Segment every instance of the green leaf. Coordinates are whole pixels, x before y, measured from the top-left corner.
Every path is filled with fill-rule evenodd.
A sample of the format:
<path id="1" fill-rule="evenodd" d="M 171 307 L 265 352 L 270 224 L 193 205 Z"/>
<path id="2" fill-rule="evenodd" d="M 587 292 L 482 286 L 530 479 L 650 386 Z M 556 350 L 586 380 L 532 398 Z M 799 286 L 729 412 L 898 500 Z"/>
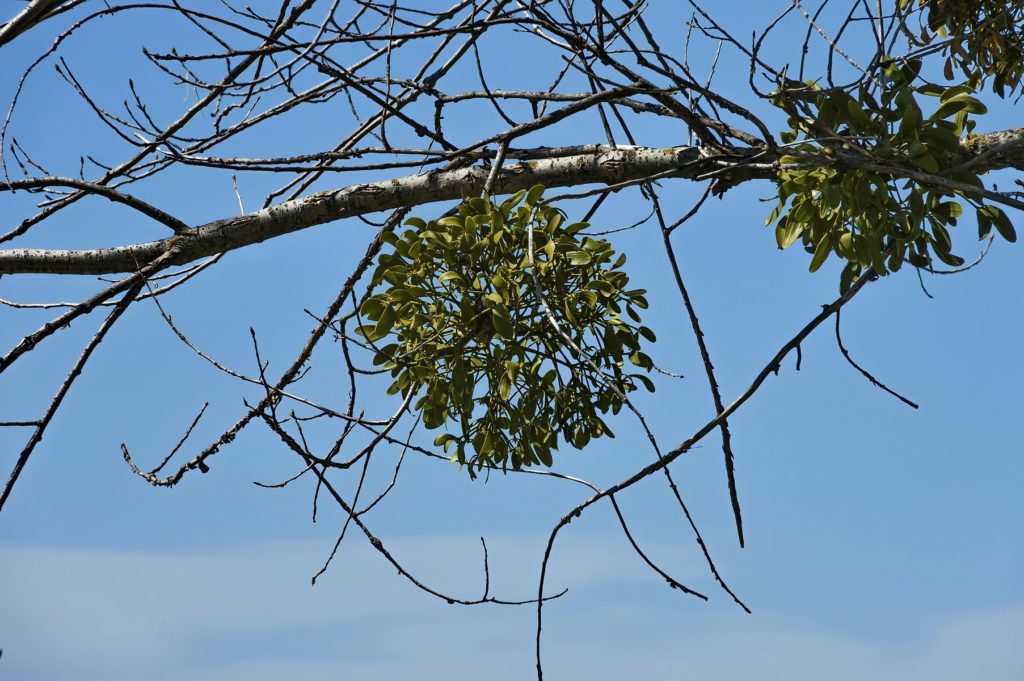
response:
<path id="1" fill-rule="evenodd" d="M 993 205 L 985 205 L 977 208 L 977 214 L 979 226 L 979 238 L 985 238 L 990 231 L 990 225 L 994 225 L 1001 236 L 1009 242 L 1013 243 L 1016 239 L 1016 234 L 1013 226 L 1003 210 Z"/>
<path id="2" fill-rule="evenodd" d="M 462 217 L 458 216 L 447 216 L 442 218 L 437 221 L 437 225 L 447 227 L 462 227 L 464 222 Z"/>
<path id="3" fill-rule="evenodd" d="M 826 235 L 818 243 L 815 249 L 809 268 L 810 273 L 818 270 L 825 261 L 832 250 L 830 238 Z"/>
<path id="4" fill-rule="evenodd" d="M 592 256 L 589 252 L 581 250 L 576 250 L 567 252 L 566 256 L 571 264 L 575 266 L 581 266 L 590 264 L 592 260 Z"/>
<path id="5" fill-rule="evenodd" d="M 993 207 L 993 222 L 997 230 L 1006 241 L 1013 243 L 1016 241 L 1016 232 L 1011 222 L 1004 212 L 998 208 Z"/>
<path id="6" fill-rule="evenodd" d="M 641 382 L 647 390 L 647 391 L 652 393 L 655 392 L 655 386 L 653 382 L 647 377 L 641 374 L 636 374 L 631 377 Z"/>
<path id="7" fill-rule="evenodd" d="M 555 212 L 548 221 L 546 226 L 546 230 L 550 233 L 556 232 L 564 219 L 564 217 L 561 213 Z"/>
<path id="8" fill-rule="evenodd" d="M 955 99 L 944 103 L 931 115 L 930 120 L 940 120 L 949 118 L 962 111 L 966 110 L 968 105 L 965 101 Z"/>
<path id="9" fill-rule="evenodd" d="M 776 238 L 779 249 L 783 249 L 787 248 L 795 242 L 801 235 L 807 223 L 798 222 L 790 218 L 786 220 L 783 224 L 776 228 Z"/>
<path id="10" fill-rule="evenodd" d="M 978 227 L 979 240 L 989 237 L 993 223 L 991 216 L 987 209 L 991 207 L 988 206 L 983 206 L 978 208 L 976 212 Z"/>
<path id="11" fill-rule="evenodd" d="M 952 243 L 948 230 L 937 222 L 932 224 L 932 231 L 934 239 L 935 252 L 940 255 L 951 253 Z"/>
<path id="12" fill-rule="evenodd" d="M 447 452 L 451 443 L 456 441 L 459 439 L 450 433 L 444 433 L 437 436 L 434 441 L 434 446 L 443 446 L 445 452 Z"/>
<path id="13" fill-rule="evenodd" d="M 598 298 L 596 293 L 592 291 L 584 290 L 578 291 L 578 296 L 584 300 L 587 307 L 592 309 L 596 306 Z"/>
<path id="14" fill-rule="evenodd" d="M 502 376 L 498 382 L 498 393 L 502 400 L 508 401 L 511 395 L 512 389 L 512 385 L 506 376 Z"/>
<path id="15" fill-rule="evenodd" d="M 984 115 L 988 111 L 986 106 L 977 98 L 966 95 L 959 95 L 952 98 L 945 100 L 931 117 L 932 120 L 946 119 L 955 114 L 963 112 L 980 115 Z"/>
<path id="16" fill-rule="evenodd" d="M 490 203 L 488 200 L 481 197 L 472 197 L 464 202 L 464 205 L 472 210 L 478 215 L 484 215 L 488 213 L 490 208 Z"/>
<path id="17" fill-rule="evenodd" d="M 845 293 L 850 287 L 860 272 L 859 266 L 853 262 L 848 262 L 841 273 L 840 280 L 840 293 Z"/>
<path id="18" fill-rule="evenodd" d="M 943 263 L 953 267 L 957 267 L 962 266 L 965 262 L 963 258 L 954 254 L 942 251 L 943 250 L 936 249 L 935 254 Z"/>
<path id="19" fill-rule="evenodd" d="M 974 88 L 968 84 L 961 84 L 944 89 L 940 96 L 940 102 L 944 103 L 958 96 L 974 92 Z M 942 87 L 936 85 L 935 87 Z"/>
<path id="20" fill-rule="evenodd" d="M 972 114 L 981 115 L 988 113 L 987 106 L 975 97 L 963 96 L 952 101 L 963 101 L 966 105 L 964 110 Z"/>
<path id="21" fill-rule="evenodd" d="M 386 298 L 379 296 L 372 296 L 365 301 L 360 309 L 361 314 L 373 321 L 377 321 L 383 311 L 388 305 Z"/>
<path id="22" fill-rule="evenodd" d="M 397 319 L 397 313 L 394 306 L 386 306 L 383 310 L 371 337 L 368 337 L 368 340 L 375 341 L 387 336 L 391 331 Z"/>
<path id="23" fill-rule="evenodd" d="M 863 240 L 872 267 L 879 276 L 884 276 L 887 272 L 885 263 L 882 252 L 881 244 L 878 238 L 869 238 Z"/>
<path id="24" fill-rule="evenodd" d="M 872 122 L 870 117 L 866 114 L 860 104 L 851 98 L 847 102 L 847 107 L 849 115 L 849 123 L 858 131 L 865 131 L 870 127 Z"/>
<path id="25" fill-rule="evenodd" d="M 937 161 L 923 144 L 916 144 L 910 146 L 910 156 L 914 163 L 926 171 L 932 173 L 937 173 L 939 170 L 939 165 Z"/>
<path id="26" fill-rule="evenodd" d="M 545 190 L 545 186 L 538 184 L 530 188 L 526 194 L 526 203 L 532 205 L 536 204 L 541 198 Z"/>
<path id="27" fill-rule="evenodd" d="M 649 356 L 644 353 L 635 350 L 629 357 L 631 363 L 640 368 L 649 370 L 653 368 L 653 362 Z"/>
<path id="28" fill-rule="evenodd" d="M 487 459 L 494 448 L 492 436 L 491 432 L 489 430 L 484 433 L 482 437 L 474 441 L 474 447 L 479 455 Z"/>
<path id="29" fill-rule="evenodd" d="M 511 340 L 515 337 L 513 326 L 507 313 L 503 307 L 495 307 L 491 310 L 494 327 L 498 334 L 507 339 Z"/>
<path id="30" fill-rule="evenodd" d="M 920 127 L 922 122 L 922 114 L 920 108 L 912 101 L 904 109 L 899 128 L 900 134 L 905 136 L 917 131 Z"/>
<path id="31" fill-rule="evenodd" d="M 931 83 L 927 83 L 916 88 L 915 91 L 921 94 L 929 96 L 936 96 L 940 97 L 948 90 L 939 84 Z"/>

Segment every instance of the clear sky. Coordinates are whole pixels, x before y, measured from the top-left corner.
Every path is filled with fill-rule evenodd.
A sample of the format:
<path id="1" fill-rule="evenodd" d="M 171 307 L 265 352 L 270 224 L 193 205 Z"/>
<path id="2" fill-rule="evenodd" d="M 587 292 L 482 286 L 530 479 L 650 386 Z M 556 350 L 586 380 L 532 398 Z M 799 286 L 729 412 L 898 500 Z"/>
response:
<path id="1" fill-rule="evenodd" d="M 929 298 L 909 269 L 872 285 L 843 312 L 843 338 L 858 362 L 922 407 L 915 411 L 870 385 L 841 358 L 830 323 L 805 342 L 800 372 L 791 359 L 731 421 L 748 547 L 737 548 L 716 436 L 684 457 L 673 469 L 725 579 L 753 610 L 748 616 L 716 587 L 664 483 L 654 478 L 620 497 L 638 539 L 675 578 L 711 596 L 708 603 L 673 592 L 631 552 L 608 507 L 596 506 L 563 532 L 553 555 L 550 588 L 570 591 L 545 609 L 545 667 L 549 679 L 679 678 L 718 681 L 900 680 L 905 681 L 1013 681 L 1024 677 L 1024 575 L 1022 402 L 1024 314 L 1021 247 L 997 241 L 981 266 L 956 277 L 925 276 Z M 533 607 L 451 606 L 412 588 L 356 533 L 315 587 L 309 582 L 329 553 L 343 518 L 326 504 L 316 524 L 310 522 L 312 483 L 307 478 L 283 490 L 262 490 L 251 482 L 277 482 L 298 471 L 296 461 L 265 429 L 251 428 L 212 462 L 210 474 L 191 476 L 173 490 L 149 488 L 125 467 L 118 445 L 124 441 L 145 464 L 160 460 L 205 401 L 212 405 L 190 449 L 213 440 L 254 395 L 201 362 L 175 339 L 151 305 L 138 305 L 99 350 L 23 475 L 0 521 L 0 679 L 269 681 L 273 679 L 522 679 L 533 675 Z M 552 525 L 585 496 L 577 489 L 530 477 L 495 475 L 477 482 L 443 464 L 406 460 L 394 495 L 366 520 L 401 561 L 430 584 L 470 598 L 483 592 L 481 536 L 488 542 L 492 594 L 509 599 L 533 597 L 544 544 Z M 726 403 L 739 394 L 780 346 L 837 293 L 837 266 L 808 274 L 806 253 L 776 250 L 773 231 L 762 226 L 773 187 L 763 183 L 734 189 L 677 232 L 676 247 L 708 339 Z M 255 370 L 248 328 L 257 330 L 264 358 L 280 371 L 301 347 L 316 313 L 326 308 L 372 232 L 362 223 L 344 220 L 239 251 L 164 301 L 175 322 L 203 349 L 246 372 Z M 673 447 L 714 415 L 701 364 L 666 264 L 655 223 L 612 236 L 635 283 L 652 291 L 646 321 L 658 334 L 654 360 L 685 379 L 660 381 L 657 393 L 637 397 L 663 446 Z M 55 174 L 76 174 L 79 149 L 125 153 L 46 64 L 14 114 L 14 131 Z M 180 26 L 154 26 L 141 16 L 103 22 L 68 45 L 69 63 L 97 95 L 114 105 L 126 96 L 128 76 L 171 115 L 193 101 L 145 65 L 134 47 L 112 61 L 106 49 L 131 32 L 169 49 Z M 91 320 L 48 342 L 47 351 L 0 377 L 0 421 L 36 418 L 94 326 Z M 85 246 L 163 236 L 128 212 L 95 201 L 69 214 L 25 246 Z M 614 440 L 560 453 L 559 468 L 608 486 L 651 460 L 640 431 L 620 415 Z M 229 177 L 183 173 L 148 189 L 147 198 L 194 224 L 238 213 Z M 0 94 L 6 104 L 23 65 L 53 39 L 46 24 L 3 49 Z M 5 276 L 0 296 L 25 302 L 79 296 L 86 283 Z M 482 46 L 494 87 L 505 87 L 541 57 L 524 52 L 509 60 L 500 40 Z M 325 369 L 306 386 L 310 393 L 340 406 L 348 391 L 329 342 L 318 356 Z M 332 140 L 329 109 L 306 128 L 280 131 L 277 148 L 310 151 Z M 633 223 L 643 205 L 631 189 L 613 197 L 596 220 L 606 229 Z M 0 345 L 6 348 L 49 316 L 0 308 Z M 703 187 L 674 181 L 661 192 L 674 215 L 686 211 Z M 736 2 L 744 11 L 722 13 L 742 36 L 764 19 L 762 3 Z M 596 116 L 574 127 L 575 139 L 539 138 L 545 144 L 604 141 Z M 1019 110 L 996 104 L 978 131 L 1019 126 Z M 640 144 L 684 144 L 684 132 L 668 126 L 642 130 Z M 13 463 L 27 432 L 0 428 L 0 462 Z M 32 210 L 29 199 L 2 197 L 4 231 Z M 273 181 L 242 177 L 238 190 L 253 210 Z M 723 63 L 719 87 L 745 88 L 746 72 Z M 371 472 L 370 485 L 387 482 L 397 453 L 389 452 Z M 968 260 L 980 250 L 967 223 L 958 242 Z M 465 137 L 502 123 L 482 117 L 466 122 Z M 368 413 L 390 414 L 396 405 L 382 398 L 367 401 Z M 430 218 L 444 208 L 427 205 L 415 213 Z M 3 3 L 0 14 L 10 15 L 21 3 Z"/>

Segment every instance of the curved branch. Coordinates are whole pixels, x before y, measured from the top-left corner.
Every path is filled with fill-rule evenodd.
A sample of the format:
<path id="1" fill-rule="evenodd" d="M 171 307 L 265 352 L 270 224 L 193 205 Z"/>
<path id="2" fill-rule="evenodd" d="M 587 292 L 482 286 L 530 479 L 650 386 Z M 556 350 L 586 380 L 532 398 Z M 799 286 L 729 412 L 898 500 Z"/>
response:
<path id="1" fill-rule="evenodd" d="M 55 394 L 45 413 L 35 424 L 35 429 L 19 456 L 7 482 L 0 493 L 0 510 L 1 512 L 29 458 L 41 440 L 47 428 L 74 382 L 80 376 L 93 352 L 117 321 L 133 302 L 144 284 L 144 280 L 136 282 L 129 288 L 86 345 L 78 359 Z M 28 423 L 21 423 L 17 425 L 31 425 Z"/>
<path id="2" fill-rule="evenodd" d="M 874 273 L 870 273 L 851 286 L 849 290 L 821 311 L 793 337 L 783 345 L 770 361 L 765 365 L 745 391 L 721 412 L 683 442 L 653 463 L 646 466 L 627 478 L 580 503 L 563 516 L 554 526 L 549 535 L 542 562 L 538 586 L 539 599 L 543 597 L 548 565 L 555 541 L 560 531 L 585 510 L 605 497 L 609 497 L 634 485 L 645 478 L 664 468 L 691 449 L 755 394 L 767 378 L 779 368 L 783 359 L 792 351 L 798 348 L 805 338 L 823 322 L 837 312 L 870 282 L 878 278 Z M 543 679 L 541 659 L 542 600 L 538 600 L 537 609 L 535 650 L 538 679 Z"/>
<path id="3" fill-rule="evenodd" d="M 44 190 L 50 187 L 67 187 L 81 190 L 130 207 L 170 228 L 176 235 L 186 232 L 189 228 L 187 224 L 162 210 L 134 196 L 120 192 L 108 186 L 101 184 L 68 177 L 41 177 L 0 183 L 0 190 L 16 191 L 21 190 Z M 19 230 L 15 230 L 0 238 L 0 240 L 5 240 L 17 235 Z"/>

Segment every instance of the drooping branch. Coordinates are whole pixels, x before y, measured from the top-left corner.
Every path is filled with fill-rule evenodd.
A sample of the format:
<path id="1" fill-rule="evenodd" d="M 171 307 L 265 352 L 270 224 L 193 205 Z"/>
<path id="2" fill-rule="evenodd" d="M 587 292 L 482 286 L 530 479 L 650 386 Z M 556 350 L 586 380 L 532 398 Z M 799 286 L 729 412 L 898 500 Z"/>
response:
<path id="1" fill-rule="evenodd" d="M 144 284 L 144 279 L 133 284 L 125 293 L 84 348 L 80 356 L 60 386 L 43 416 L 35 424 L 35 429 L 20 454 L 6 484 L 0 492 L 0 510 L 2 510 L 28 460 L 43 437 L 46 430 L 73 384 L 80 375 L 97 346 L 102 342 L 106 335 L 135 299 Z"/>
<path id="2" fill-rule="evenodd" d="M 782 346 L 757 375 L 749 386 L 729 405 L 688 438 L 656 461 L 646 466 L 627 478 L 597 493 L 574 507 L 554 525 L 549 535 L 542 561 L 538 587 L 539 599 L 537 603 L 535 638 L 535 649 L 537 676 L 539 680 L 543 679 L 543 670 L 541 658 L 541 635 L 543 624 L 543 598 L 548 565 L 558 534 L 576 518 L 593 505 L 606 498 L 612 499 L 614 494 L 629 488 L 656 472 L 666 469 L 674 461 L 688 452 L 705 437 L 719 427 L 721 423 L 738 409 L 757 392 L 771 374 L 776 373 L 787 355 L 800 347 L 801 343 L 819 326 L 848 303 L 867 285 L 878 278 L 872 273 L 860 280 L 836 300 L 826 306 L 794 336 Z"/>

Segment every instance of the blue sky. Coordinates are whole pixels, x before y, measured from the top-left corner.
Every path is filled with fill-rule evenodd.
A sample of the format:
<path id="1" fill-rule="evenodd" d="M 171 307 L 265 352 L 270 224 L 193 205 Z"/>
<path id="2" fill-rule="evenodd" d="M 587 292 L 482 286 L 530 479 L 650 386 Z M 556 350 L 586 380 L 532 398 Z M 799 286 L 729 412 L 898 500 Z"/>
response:
<path id="1" fill-rule="evenodd" d="M 545 609 L 545 663 L 549 679 L 679 678 L 776 681 L 887 679 L 942 681 L 1019 679 L 1024 671 L 1024 584 L 1022 412 L 1024 305 L 1020 247 L 999 241 L 981 266 L 957 277 L 925 277 L 929 300 L 909 270 L 872 285 L 843 313 L 844 343 L 863 366 L 922 406 L 916 411 L 872 387 L 841 358 L 829 324 L 804 343 L 801 372 L 789 361 L 731 421 L 748 546 L 736 548 L 717 439 L 710 439 L 675 465 L 674 472 L 726 579 L 754 611 L 747 616 L 716 588 L 668 492 L 659 480 L 648 481 L 620 498 L 638 538 L 675 577 L 712 597 L 708 604 L 671 591 L 631 553 L 608 508 L 598 506 L 567 528 L 555 549 L 549 585 L 570 592 Z M 121 441 L 146 463 L 160 459 L 205 400 L 212 405 L 193 442 L 205 444 L 241 412 L 246 389 L 215 373 L 177 342 L 151 305 L 139 305 L 100 349 L 31 461 L 0 522 L 0 679 L 406 679 L 528 679 L 533 672 L 533 609 L 450 606 L 413 589 L 358 536 L 350 535 L 329 572 L 310 587 L 343 519 L 327 506 L 316 525 L 310 523 L 311 481 L 271 492 L 250 483 L 278 481 L 296 472 L 296 463 L 265 430 L 249 429 L 200 475 L 169 491 L 148 488 L 121 461 Z M 480 535 L 490 550 L 492 593 L 510 599 L 534 594 L 541 553 L 552 524 L 583 497 L 576 489 L 518 475 L 474 482 L 446 466 L 414 459 L 406 462 L 395 494 L 366 520 L 402 561 L 431 584 L 471 598 L 482 592 Z M 809 275 L 805 253 L 776 250 L 772 231 L 762 227 L 772 187 L 761 184 L 734 189 L 677 232 L 676 247 L 710 345 L 726 403 L 741 392 L 774 351 L 836 294 L 837 267 Z M 212 271 L 164 299 L 175 321 L 201 348 L 243 370 L 255 369 L 248 333 L 252 325 L 272 368 L 286 366 L 309 332 L 311 312 L 324 309 L 371 233 L 362 223 L 338 222 L 232 253 Z M 699 360 L 652 224 L 614 237 L 635 283 L 652 291 L 647 320 L 657 333 L 656 362 L 687 377 L 638 398 L 663 446 L 674 446 L 713 415 Z M 74 174 L 79 148 L 119 151 L 47 65 L 30 86 L 12 125 L 55 173 Z M 127 51 L 112 76 L 99 45 L 164 27 L 110 20 L 68 46 L 73 66 L 109 102 L 123 99 L 128 76 L 173 112 L 191 103 Z M 93 327 L 79 323 L 0 379 L 0 418 L 35 418 Z M 83 246 L 163 236 L 125 211 L 98 202 L 78 207 L 26 245 Z M 558 467 L 608 486 L 651 459 L 640 432 L 624 417 L 612 423 L 619 437 L 582 452 L 562 451 Z M 238 213 L 230 178 L 179 174 L 143 194 L 195 223 Z M 93 283 L 8 276 L 0 281 L 0 296 L 25 301 L 67 299 Z M 308 394 L 338 404 L 345 398 L 333 346 L 326 344 Z M 281 148 L 314 148 L 333 138 L 329 110 L 274 140 Z M 483 46 L 497 87 L 521 83 L 535 54 L 503 60 L 499 42 Z M 0 309 L 0 340 L 6 348 L 48 316 Z M 608 228 L 637 220 L 638 196 L 627 190 L 609 201 L 599 220 Z M 3 49 L 19 65 L 52 39 L 46 26 Z M 701 187 L 671 182 L 662 191 L 670 213 L 679 214 L 700 195 Z M 562 137 L 540 140 L 547 144 L 603 140 L 596 119 Z M 1011 107 L 997 104 L 978 130 L 1008 128 L 1020 122 Z M 667 127 L 642 129 L 640 144 L 683 143 L 682 132 Z M 248 209 L 256 208 L 270 182 L 242 177 L 239 187 Z M 26 433 L 0 428 L 0 451 L 12 462 Z M 26 198 L 3 197 L 5 225 L 32 210 Z M 386 482 L 395 459 L 392 451 L 371 469 L 370 485 Z M 722 69 L 722 87 L 745 87 L 746 72 Z M 979 250 L 966 223 L 960 251 L 969 259 Z M 465 135 L 499 123 L 482 116 L 466 122 Z M 737 35 L 764 17 L 736 12 Z M 395 404 L 374 398 L 367 408 L 390 414 Z M 5 75 L 0 93 L 7 102 L 12 85 Z"/>

